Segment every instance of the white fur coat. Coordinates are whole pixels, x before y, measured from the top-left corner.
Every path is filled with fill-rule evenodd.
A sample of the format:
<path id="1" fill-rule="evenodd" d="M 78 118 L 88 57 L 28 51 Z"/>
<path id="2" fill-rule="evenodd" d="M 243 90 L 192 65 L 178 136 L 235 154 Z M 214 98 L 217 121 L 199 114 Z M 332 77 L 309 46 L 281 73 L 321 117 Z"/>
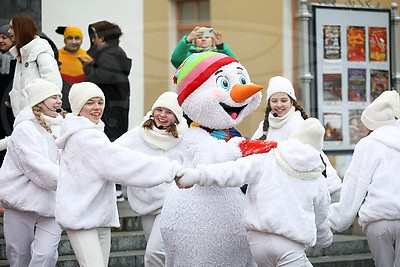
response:
<path id="1" fill-rule="evenodd" d="M 151 157 L 145 154 L 131 150 L 110 142 L 106 135 L 98 129 L 96 125 L 87 119 L 68 114 L 61 127 L 61 135 L 56 144 L 62 149 L 59 180 L 56 199 L 56 221 L 63 227 L 69 229 L 87 229 L 99 227 L 119 227 L 119 220 L 115 197 L 115 183 L 131 186 L 144 187 L 152 187 L 165 182 L 171 182 L 181 167 L 177 161 L 170 161 L 165 157 Z"/>
<path id="2" fill-rule="evenodd" d="M 273 234 L 280 235 L 310 247 L 328 247 L 332 241 L 332 234 L 329 227 L 328 214 L 330 199 L 329 192 L 320 168 L 322 164 L 318 152 L 309 145 L 305 145 L 296 139 L 280 142 L 277 148 L 266 154 L 261 154 L 240 158 L 234 161 L 210 165 L 200 165 L 196 168 L 200 171 L 201 180 L 199 184 L 204 185 L 217 184 L 224 187 L 231 186 L 239 186 L 245 183 L 249 183 L 244 210 L 244 222 L 247 229 Z"/>
<path id="3" fill-rule="evenodd" d="M 349 227 L 358 213 L 359 217 L 358 221 L 363 230 L 372 222 L 384 220 L 400 220 L 400 181 L 398 173 L 400 169 L 400 125 L 396 126 L 385 126 L 373 131 L 370 135 L 361 139 L 356 145 L 350 165 L 347 170 L 344 178 L 340 201 L 330 206 L 330 219 L 331 227 L 336 231 L 342 232 Z"/>
<path id="4" fill-rule="evenodd" d="M 53 135 L 47 132 L 43 127 L 39 125 L 32 112 L 31 108 L 27 107 L 20 112 L 15 121 L 14 125 L 14 129 L 9 142 L 6 155 L 2 166 L 0 170 L 0 203 L 2 207 L 25 211 L 32 211 L 44 216 L 53 217 L 55 208 L 55 193 L 59 171 L 59 167 L 57 163 L 58 153 L 58 149 L 55 144 Z"/>

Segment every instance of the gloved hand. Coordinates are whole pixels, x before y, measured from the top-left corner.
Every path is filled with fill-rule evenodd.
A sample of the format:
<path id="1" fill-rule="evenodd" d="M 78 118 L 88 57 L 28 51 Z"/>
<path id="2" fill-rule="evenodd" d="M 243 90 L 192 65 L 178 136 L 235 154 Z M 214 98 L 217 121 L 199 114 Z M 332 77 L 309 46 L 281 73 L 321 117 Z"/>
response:
<path id="1" fill-rule="evenodd" d="M 255 154 L 266 153 L 277 146 L 277 142 L 273 141 L 263 140 L 244 140 L 239 143 L 239 147 L 241 150 L 243 156 L 247 156 Z"/>
<path id="2" fill-rule="evenodd" d="M 187 168 L 189 169 L 184 169 L 178 172 L 178 173 L 176 176 L 175 181 L 178 187 L 181 188 L 189 188 L 191 187 L 195 184 L 200 182 L 200 172 L 196 169 L 191 169 Z"/>

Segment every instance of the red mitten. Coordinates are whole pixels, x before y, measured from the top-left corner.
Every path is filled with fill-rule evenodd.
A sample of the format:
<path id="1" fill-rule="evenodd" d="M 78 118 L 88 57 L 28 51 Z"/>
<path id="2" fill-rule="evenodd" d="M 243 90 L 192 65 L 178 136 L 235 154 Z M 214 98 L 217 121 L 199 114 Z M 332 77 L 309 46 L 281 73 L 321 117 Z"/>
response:
<path id="1" fill-rule="evenodd" d="M 254 154 L 266 153 L 277 146 L 277 142 L 273 141 L 263 140 L 244 140 L 239 143 L 239 147 L 241 150 L 243 156 L 248 156 Z"/>

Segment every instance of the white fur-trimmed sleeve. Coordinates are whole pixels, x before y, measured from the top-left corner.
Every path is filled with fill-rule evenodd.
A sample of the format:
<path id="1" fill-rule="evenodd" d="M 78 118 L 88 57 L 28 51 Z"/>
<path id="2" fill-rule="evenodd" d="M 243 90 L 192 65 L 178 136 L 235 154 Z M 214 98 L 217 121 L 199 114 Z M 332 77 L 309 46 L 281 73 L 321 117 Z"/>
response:
<path id="1" fill-rule="evenodd" d="M 236 161 L 232 161 L 215 164 L 207 165 L 200 165 L 196 167 L 200 173 L 200 180 L 199 184 L 204 186 L 209 185 L 213 185 L 215 184 L 221 187 L 239 187 L 247 183 L 251 184 L 257 182 L 260 178 L 263 172 L 263 163 L 265 159 L 265 154 L 257 154 L 246 157 L 237 159 Z"/>
<path id="2" fill-rule="evenodd" d="M 347 229 L 353 222 L 363 202 L 368 191 L 368 187 L 370 183 L 373 173 L 373 171 L 379 162 L 369 161 L 370 155 L 374 151 L 369 151 L 368 146 L 368 142 L 362 139 L 356 146 L 353 155 L 352 160 L 348 168 L 344 178 L 339 202 L 330 205 L 330 224 L 332 229 L 338 232 L 341 232 Z"/>
<path id="3" fill-rule="evenodd" d="M 324 248 L 329 246 L 332 242 L 333 234 L 330 229 L 329 218 L 329 213 L 330 197 L 328 189 L 324 181 L 321 181 L 319 189 L 318 199 L 316 200 L 314 204 L 315 218 L 315 222 L 317 230 L 317 238 L 315 248 Z"/>
<path id="4" fill-rule="evenodd" d="M 126 148 L 116 144 L 109 142 L 105 134 L 97 130 L 86 130 L 84 135 L 79 136 L 80 140 L 86 140 L 79 145 L 82 152 L 87 155 L 87 160 L 84 165 L 93 171 L 98 173 L 98 176 L 104 178 L 102 179 L 129 186 L 146 187 L 152 187 L 165 182 L 170 182 L 174 179 L 177 172 L 182 168 L 178 161 L 170 161 L 167 157 L 159 156 L 152 156 Z M 89 154 L 83 151 L 90 151 Z"/>

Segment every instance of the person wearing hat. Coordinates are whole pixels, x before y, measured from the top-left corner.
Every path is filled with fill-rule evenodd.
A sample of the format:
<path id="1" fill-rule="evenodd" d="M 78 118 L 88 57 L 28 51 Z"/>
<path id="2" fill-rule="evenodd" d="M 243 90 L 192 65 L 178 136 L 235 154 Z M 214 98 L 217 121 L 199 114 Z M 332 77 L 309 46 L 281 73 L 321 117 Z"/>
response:
<path id="1" fill-rule="evenodd" d="M 0 95 L 0 115 L 1 113 L 0 122 L 0 139 L 4 139 L 6 137 L 11 135 L 14 118 L 10 105 L 9 94 L 12 88 L 12 83 L 14 76 L 16 61 L 13 57 L 9 51 L 13 45 L 10 33 L 8 33 L 9 25 L 4 25 L 0 27 Z M 5 155 L 6 142 L 0 141 L 0 167 L 2 163 Z"/>
<path id="2" fill-rule="evenodd" d="M 60 135 L 60 125 L 63 119 L 61 108 L 61 94 L 56 85 L 40 78 L 36 78 L 29 82 L 24 89 L 27 95 L 29 106 L 23 109 L 15 119 L 14 129 L 11 135 L 3 165 L 0 170 L 0 205 L 5 208 L 4 217 L 4 233 L 6 244 L 6 251 L 7 259 L 11 266 L 42 266 L 55 267 L 58 256 L 57 249 L 61 234 L 61 229 L 55 220 L 55 193 L 59 172 L 59 151 L 54 141 Z"/>
<path id="3" fill-rule="evenodd" d="M 236 58 L 233 52 L 227 44 L 222 42 L 222 33 L 212 28 L 208 28 L 204 27 L 196 26 L 189 34 L 182 37 L 175 48 L 171 56 L 170 60 L 173 66 L 177 69 L 183 62 L 186 58 L 192 54 L 201 52 L 210 51 L 221 53 Z M 208 30 L 212 34 L 205 34 L 203 30 Z"/>
<path id="4" fill-rule="evenodd" d="M 398 190 L 400 186 L 398 171 L 400 167 L 400 129 L 395 118 L 398 111 L 398 99 L 393 102 L 393 97 L 389 98 L 383 92 L 362 112 L 361 119 L 368 135 L 361 139 L 355 146 L 351 162 L 344 176 L 342 191 L 339 202 L 330 205 L 330 224 L 332 229 L 337 232 L 341 232 L 350 227 L 358 214 L 358 222 L 366 236 L 371 253 L 376 266 L 400 266 L 400 246 L 397 245 L 400 240 L 400 196 Z M 386 93 L 389 95 L 394 93 Z"/>
<path id="5" fill-rule="evenodd" d="M 184 148 L 181 141 L 188 127 L 187 123 L 183 115 L 183 110 L 179 105 L 177 99 L 177 93 L 173 92 L 165 92 L 160 95 L 144 118 L 142 123 L 117 139 L 114 143 L 118 144 L 133 150 L 142 152 L 148 155 L 166 156 L 171 160 L 178 160 L 181 164 L 183 161 Z M 165 266 L 165 261 L 163 241 L 161 235 L 159 224 L 161 210 L 170 185 L 168 182 L 161 185 L 147 189 L 136 187 L 128 187 L 127 191 L 129 203 L 133 211 L 140 215 L 145 236 L 147 243 L 145 255 L 145 266 Z"/>
<path id="6" fill-rule="evenodd" d="M 59 49 L 58 52 L 59 53 L 60 71 L 62 78 L 71 84 L 80 82 L 84 82 L 86 78 L 83 68 L 83 64 L 79 58 L 83 58 L 91 60 L 91 57 L 87 54 L 86 50 L 82 49 L 81 47 L 83 39 L 83 35 L 81 29 L 76 27 L 66 26 L 58 26 L 56 32 L 64 36 L 64 42 L 65 46 Z"/>
<path id="7" fill-rule="evenodd" d="M 329 190 L 325 181 L 325 164 L 321 157 L 323 138 L 325 132 L 324 128 L 316 118 L 309 118 L 302 122 L 298 127 L 293 130 L 287 140 L 279 142 L 276 147 L 266 154 L 258 154 L 245 157 L 233 161 L 210 165 L 199 165 L 194 169 L 184 169 L 178 173 L 176 181 L 179 186 L 187 188 L 195 183 L 204 186 L 236 187 L 246 183 L 248 184 L 243 216 L 249 243 L 253 257 L 258 266 L 282 266 L 287 264 L 291 266 L 312 266 L 305 254 L 305 249 L 328 247 L 332 241 L 332 232 L 330 231 L 328 215 L 330 200 Z"/>
<path id="8" fill-rule="evenodd" d="M 115 183 L 144 188 L 150 188 L 166 182 L 171 182 L 182 166 L 176 161 L 169 161 L 168 157 L 156 156 L 152 157 L 140 152 L 132 150 L 109 141 L 103 130 L 105 125 L 101 120 L 106 100 L 103 92 L 95 83 L 83 82 L 72 85 L 69 96 L 72 113 L 67 115 L 61 126 L 61 136 L 57 139 L 56 144 L 61 150 L 60 174 L 57 187 L 55 216 L 57 221 L 66 231 L 80 266 L 89 266 L 104 267 L 108 266 L 111 242 L 111 227 L 120 227 L 117 205 L 115 199 Z"/>
<path id="9" fill-rule="evenodd" d="M 62 80 L 54 54 L 53 50 L 47 40 L 40 38 L 37 34 L 37 26 L 35 21 L 28 15 L 20 13 L 13 16 L 10 21 L 10 27 L 8 31 L 14 44 L 14 45 L 10 50 L 10 52 L 17 60 L 16 68 L 13 83 L 13 87 L 10 93 L 11 105 L 15 118 L 23 108 L 29 105 L 24 89 L 28 83 L 35 78 L 41 78 L 55 84 L 61 93 L 62 87 Z"/>
<path id="10" fill-rule="evenodd" d="M 99 86 L 104 93 L 106 97 L 105 111 L 102 119 L 105 125 L 105 134 L 109 137 L 110 141 L 114 141 L 128 130 L 129 118 L 130 92 L 130 83 L 128 78 L 132 64 L 132 60 L 128 58 L 124 50 L 119 46 L 120 38 L 123 33 L 118 25 L 107 21 L 99 21 L 88 25 L 88 29 L 91 42 L 91 46 L 87 53 L 92 56 L 94 60 L 86 59 L 82 59 L 85 73 L 87 77 L 86 81 L 94 83 Z M 120 202 L 124 201 L 121 185 L 117 184 L 117 191 L 116 200 Z"/>
<path id="11" fill-rule="evenodd" d="M 287 139 L 294 128 L 303 123 L 303 121 L 309 117 L 304 110 L 302 106 L 298 104 L 294 88 L 290 80 L 282 76 L 273 76 L 269 81 L 266 96 L 267 105 L 264 120 L 260 122 L 259 126 L 253 135 L 252 139 L 270 140 L 279 142 Z M 327 180 L 332 202 L 335 202 L 339 200 L 341 185 L 341 180 L 336 171 L 331 164 L 327 156 L 322 152 L 322 156 L 327 165 Z"/>

